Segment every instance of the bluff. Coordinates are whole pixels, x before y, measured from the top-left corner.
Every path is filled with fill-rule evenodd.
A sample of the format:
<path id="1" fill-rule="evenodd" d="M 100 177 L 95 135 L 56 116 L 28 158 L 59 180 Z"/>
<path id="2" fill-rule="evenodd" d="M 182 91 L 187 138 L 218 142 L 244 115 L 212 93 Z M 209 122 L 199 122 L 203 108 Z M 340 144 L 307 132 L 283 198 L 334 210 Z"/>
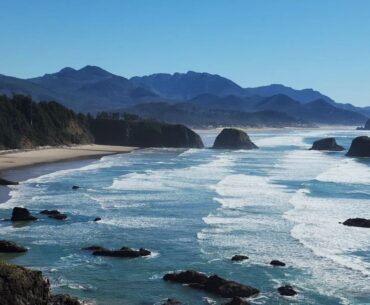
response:
<path id="1" fill-rule="evenodd" d="M 200 136 L 190 129 L 183 125 L 175 125 L 163 123 L 157 121 L 137 119 L 135 120 L 122 120 L 96 119 L 90 122 L 91 131 L 95 138 L 95 143 L 100 144 L 145 147 L 169 147 L 200 148 L 204 147 Z"/>

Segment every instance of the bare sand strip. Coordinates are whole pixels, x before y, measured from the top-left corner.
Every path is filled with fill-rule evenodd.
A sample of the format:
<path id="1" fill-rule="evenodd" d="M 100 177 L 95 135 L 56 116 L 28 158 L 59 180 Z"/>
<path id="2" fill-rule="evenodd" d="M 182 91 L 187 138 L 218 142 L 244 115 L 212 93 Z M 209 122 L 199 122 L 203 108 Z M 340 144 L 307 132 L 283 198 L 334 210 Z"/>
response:
<path id="1" fill-rule="evenodd" d="M 30 150 L 22 150 L 0 151 L 0 172 L 16 168 L 41 164 L 64 161 L 80 159 L 98 158 L 107 155 L 132 152 L 134 150 L 139 149 L 135 147 L 114 146 L 90 144 L 88 145 L 65 146 L 61 147 L 42 147 Z"/>

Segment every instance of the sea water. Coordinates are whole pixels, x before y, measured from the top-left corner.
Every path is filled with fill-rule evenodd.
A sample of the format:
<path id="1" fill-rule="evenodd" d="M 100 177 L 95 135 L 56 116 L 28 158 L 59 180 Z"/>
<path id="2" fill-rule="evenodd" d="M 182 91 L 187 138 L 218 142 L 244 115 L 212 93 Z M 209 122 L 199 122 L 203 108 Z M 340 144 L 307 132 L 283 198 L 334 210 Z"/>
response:
<path id="1" fill-rule="evenodd" d="M 248 300 L 253 304 L 370 304 L 370 229 L 343 226 L 339 223 L 349 218 L 359 217 L 370 218 L 370 160 L 345 157 L 345 152 L 320 152 L 307 150 L 315 139 L 335 136 L 338 143 L 348 149 L 353 138 L 366 132 L 344 129 L 331 130 L 313 129 L 250 132 L 251 139 L 261 148 L 257 150 L 167 149 L 144 149 L 132 153 L 105 157 L 97 161 L 60 165 L 51 172 L 40 174 L 35 167 L 33 177 L 11 188 L 11 198 L 0 206 L 0 218 L 9 218 L 14 205 L 27 207 L 35 215 L 44 209 L 56 209 L 69 215 L 67 221 L 56 221 L 39 215 L 40 221 L 22 225 L 0 222 L 0 238 L 14 241 L 29 248 L 28 254 L 16 256 L 0 256 L 14 263 L 40 270 L 48 277 L 55 293 L 68 293 L 100 305 L 159 304 L 166 298 L 174 297 L 189 305 L 221 304 L 227 301 L 213 295 L 181 285 L 164 282 L 162 278 L 166 272 L 191 269 L 220 276 L 256 287 L 261 290 L 260 296 Z M 93 256 L 80 248 L 92 245 L 117 248 L 124 246 L 149 249 L 153 255 L 144 258 L 126 259 Z M 299 294 L 294 297 L 281 297 L 276 288 L 286 284 L 292 285 Z M 218 131 L 200 131 L 206 146 L 211 146 Z M 235 254 L 248 255 L 249 260 L 233 264 L 230 259 Z M 288 265 L 283 268 L 274 268 L 268 264 L 273 259 L 280 259 Z M 73 192 L 71 185 L 78 185 L 82 188 Z M 100 222 L 93 222 L 95 217 L 102 217 Z"/>

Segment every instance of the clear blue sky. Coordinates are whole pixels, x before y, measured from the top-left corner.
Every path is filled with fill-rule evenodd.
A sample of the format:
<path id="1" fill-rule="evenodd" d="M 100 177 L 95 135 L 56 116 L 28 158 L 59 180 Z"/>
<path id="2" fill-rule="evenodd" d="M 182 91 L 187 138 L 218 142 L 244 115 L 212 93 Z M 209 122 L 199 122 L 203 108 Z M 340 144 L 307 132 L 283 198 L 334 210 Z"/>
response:
<path id="1" fill-rule="evenodd" d="M 185 72 L 189 70 L 214 73 L 228 77 L 244 87 L 280 83 L 297 88 L 315 88 L 341 102 L 350 102 L 357 105 L 370 105 L 370 0 L 63 0 L 59 1 L 41 0 L 0 0 L 0 73 L 25 78 L 54 72 L 66 66 L 78 68 L 88 64 L 97 65 L 114 73 L 128 77 L 159 72 Z"/>

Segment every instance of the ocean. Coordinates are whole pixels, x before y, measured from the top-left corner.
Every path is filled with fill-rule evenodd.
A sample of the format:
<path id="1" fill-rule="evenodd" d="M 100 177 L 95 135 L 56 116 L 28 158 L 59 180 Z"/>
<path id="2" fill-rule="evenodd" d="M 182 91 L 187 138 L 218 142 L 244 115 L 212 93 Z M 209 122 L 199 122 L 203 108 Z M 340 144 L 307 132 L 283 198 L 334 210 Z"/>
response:
<path id="1" fill-rule="evenodd" d="M 348 149 L 353 138 L 366 132 L 351 129 L 278 130 L 249 132 L 250 138 L 261 148 L 257 150 L 167 149 L 144 149 L 128 154 L 109 156 L 93 161 L 80 161 L 30 168 L 27 173 L 31 178 L 11 188 L 10 199 L 0 205 L 0 218 L 10 218 L 12 207 L 25 206 L 41 220 L 27 225 L 19 225 L 4 221 L 0 222 L 0 239 L 12 240 L 30 249 L 26 255 L 0 257 L 13 263 L 40 270 L 49 278 L 53 291 L 77 296 L 99 305 L 141 305 L 158 304 L 171 296 L 189 305 L 223 304 L 226 300 L 199 290 L 162 281 L 162 277 L 166 272 L 189 269 L 222 276 L 261 289 L 260 295 L 249 300 L 251 304 L 370 304 L 370 229 L 343 226 L 339 223 L 354 217 L 370 218 L 370 160 L 349 158 L 342 152 L 320 152 L 308 150 L 314 140 L 325 137 L 336 137 L 338 143 Z M 153 254 L 147 258 L 125 259 L 93 256 L 80 248 L 92 245 L 117 248 L 124 246 L 149 249 Z M 37 214 L 44 209 L 57 209 L 70 217 L 65 221 L 56 221 Z M 294 297 L 281 297 L 276 288 L 286 284 L 292 285 L 299 294 Z M 206 146 L 210 147 L 219 130 L 199 131 Z M 229 259 L 236 254 L 248 255 L 250 260 L 234 263 Z M 288 265 L 282 268 L 271 267 L 269 263 L 273 258 L 283 261 Z M 82 187 L 76 191 L 70 189 L 74 184 Z M 103 219 L 97 223 L 93 221 L 96 216 Z"/>

